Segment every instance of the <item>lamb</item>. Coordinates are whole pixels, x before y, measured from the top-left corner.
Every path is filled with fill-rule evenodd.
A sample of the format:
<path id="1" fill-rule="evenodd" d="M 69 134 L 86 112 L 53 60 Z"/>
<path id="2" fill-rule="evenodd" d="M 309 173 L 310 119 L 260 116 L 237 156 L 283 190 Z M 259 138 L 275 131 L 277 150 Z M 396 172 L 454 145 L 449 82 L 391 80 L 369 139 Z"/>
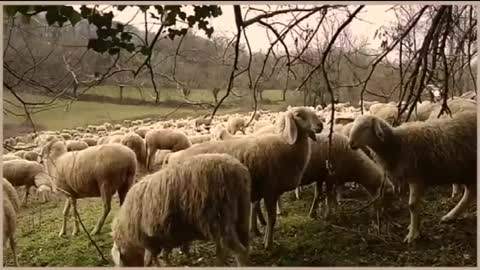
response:
<path id="1" fill-rule="evenodd" d="M 71 140 L 67 140 L 65 143 L 66 147 L 67 147 L 67 151 L 77 151 L 85 149 L 89 147 L 89 146 L 86 142 L 80 141 Z"/>
<path id="2" fill-rule="evenodd" d="M 111 200 L 113 195 L 118 192 L 121 206 L 129 189 L 134 183 L 134 178 L 137 167 L 137 163 L 135 153 L 129 148 L 121 144 L 109 144 L 93 146 L 80 151 L 68 152 L 65 145 L 58 141 L 51 141 L 44 147 L 42 155 L 47 172 L 53 177 L 54 191 L 59 190 L 66 193 L 70 197 L 66 201 L 65 207 L 63 211 L 63 224 L 59 236 L 65 235 L 66 223 L 71 205 L 76 209 L 76 200 L 81 198 L 92 197 L 101 197 L 103 202 L 103 213 L 92 232 L 93 236 L 99 233 L 111 208 Z M 72 235 L 76 235 L 78 231 L 78 222 L 75 218 L 75 227 Z"/>
<path id="3" fill-rule="evenodd" d="M 112 224 L 113 247 L 110 251 L 116 266 L 150 266 L 153 260 L 158 265 L 157 257 L 164 248 L 167 252 L 173 248 L 186 245 L 195 240 L 209 240 L 215 242 L 217 250 L 217 265 L 223 265 L 226 257 L 225 247 L 233 252 L 238 266 L 246 266 L 248 258 L 251 179 L 248 169 L 236 159 L 226 154 L 204 154 L 188 158 L 177 164 L 171 164 L 159 171 L 146 177 L 134 185 L 128 193 L 122 206 Z"/>
<path id="4" fill-rule="evenodd" d="M 124 135 L 112 135 L 110 136 L 106 136 L 102 137 L 98 140 L 97 145 L 108 144 L 117 143 L 121 143 L 122 139 L 123 139 Z"/>
<path id="5" fill-rule="evenodd" d="M 326 165 L 328 159 L 329 145 L 329 130 L 316 135 L 317 141 L 312 143 L 311 158 L 302 178 L 301 185 L 304 186 L 315 182 L 316 186 L 314 198 L 309 213 L 310 218 L 316 218 L 316 212 L 320 198 L 321 189 L 324 181 L 326 183 L 327 191 L 326 201 L 327 207 L 325 214 L 327 217 L 330 212 L 330 206 L 336 202 L 333 196 L 333 185 L 342 185 L 347 182 L 354 181 L 365 187 L 371 197 L 377 196 L 381 190 L 384 174 L 380 166 L 377 164 L 361 151 L 355 151 L 349 148 L 348 137 L 340 133 L 333 133 L 332 140 L 331 151 L 332 155 L 329 161 L 333 168 L 333 174 L 331 175 Z M 384 199 L 385 205 L 389 206 L 393 193 L 393 184 L 387 179 L 385 179 Z"/>
<path id="6" fill-rule="evenodd" d="M 16 243 L 15 236 L 17 217 L 17 213 L 20 207 L 20 202 L 16 191 L 12 185 L 4 178 L 2 183 L 3 191 L 3 247 L 8 240 L 13 256 L 14 266 L 19 266 L 18 264 L 16 250 Z"/>
<path id="7" fill-rule="evenodd" d="M 134 151 L 138 162 L 141 166 L 145 168 L 146 162 L 146 148 L 144 140 L 137 134 L 135 133 L 129 133 L 122 137 L 121 143 Z"/>
<path id="8" fill-rule="evenodd" d="M 259 233 L 256 222 L 256 216 L 259 201 L 263 199 L 267 209 L 268 219 L 264 242 L 266 250 L 272 248 L 273 242 L 273 229 L 276 219 L 276 203 L 280 196 L 285 192 L 295 189 L 300 183 L 301 177 L 310 157 L 310 144 L 308 138 L 315 140 L 315 132 L 320 132 L 323 128 L 322 122 L 318 118 L 313 110 L 303 107 L 295 107 L 283 114 L 284 120 L 279 122 L 279 132 L 274 134 L 267 134 L 260 136 L 223 141 L 214 141 L 202 143 L 185 150 L 170 154 L 168 164 L 190 156 L 205 153 L 222 153 L 229 154 L 240 160 L 250 171 L 253 183 L 251 196 L 253 205 L 251 230 L 255 233 Z"/>
<path id="9" fill-rule="evenodd" d="M 91 138 L 85 137 L 87 138 L 82 138 L 81 140 L 86 143 L 87 143 L 88 146 L 93 146 L 97 145 L 97 139 L 93 138 Z"/>
<path id="10" fill-rule="evenodd" d="M 457 183 L 465 185 L 465 191 L 461 200 L 449 213 L 442 217 L 441 221 L 446 222 L 453 220 L 462 213 L 475 196 L 476 178 L 476 142 L 477 117 L 475 111 L 468 111 L 455 115 L 451 118 L 434 119 L 427 122 L 412 122 L 403 124 L 395 128 L 377 117 L 364 115 L 357 118 L 352 128 L 349 140 L 350 148 L 356 149 L 362 146 L 367 146 L 373 150 L 377 161 L 392 178 L 392 180 L 399 181 L 406 180 L 409 186 L 410 228 L 404 242 L 411 243 L 420 236 L 419 225 L 420 221 L 419 214 L 420 201 L 426 186 L 449 184 Z M 432 147 L 432 142 L 436 142 L 435 147 Z"/>
<path id="11" fill-rule="evenodd" d="M 31 187 L 39 188 L 43 185 L 49 188 L 51 187 L 50 180 L 48 176 L 44 171 L 43 166 L 39 162 L 21 159 L 17 160 L 11 160 L 3 162 L 3 177 L 7 179 L 13 186 L 26 186 L 26 193 L 23 200 L 23 205 L 27 204 L 28 197 Z"/>
<path id="12" fill-rule="evenodd" d="M 227 123 L 227 129 L 226 129 L 230 134 L 234 134 L 238 131 L 240 131 L 244 134 L 245 134 L 245 130 L 246 124 L 244 119 L 240 117 L 230 117 Z"/>
<path id="13" fill-rule="evenodd" d="M 196 144 L 208 141 L 212 140 L 211 139 L 211 135 L 206 134 L 204 135 L 200 135 L 190 136 L 188 137 L 190 141 L 193 144 L 191 145 Z"/>
<path id="14" fill-rule="evenodd" d="M 150 165 L 153 161 L 156 151 L 164 149 L 171 150 L 174 152 L 186 149 L 192 145 L 187 136 L 180 132 L 170 130 L 162 129 L 158 129 L 149 131 L 145 136 L 145 140 L 147 156 L 146 165 L 147 170 L 150 170 Z"/>

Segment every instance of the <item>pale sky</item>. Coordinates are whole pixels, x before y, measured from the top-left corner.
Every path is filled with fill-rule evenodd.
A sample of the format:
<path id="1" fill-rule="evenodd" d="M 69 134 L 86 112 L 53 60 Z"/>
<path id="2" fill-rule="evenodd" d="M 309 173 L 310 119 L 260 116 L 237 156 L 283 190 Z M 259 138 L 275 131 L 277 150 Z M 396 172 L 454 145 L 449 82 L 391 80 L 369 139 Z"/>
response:
<path id="1" fill-rule="evenodd" d="M 381 41 L 377 39 L 373 40 L 374 33 L 380 26 L 385 24 L 394 19 L 394 11 L 387 11 L 393 5 L 377 5 L 369 4 L 364 8 L 353 22 L 349 26 L 352 33 L 361 39 L 368 38 L 368 47 L 372 49 L 378 49 Z M 209 20 L 215 29 L 214 35 L 218 35 L 222 33 L 228 37 L 233 37 L 236 31 L 232 5 L 222 5 L 222 16 L 215 18 Z M 264 53 L 270 45 L 265 28 L 257 24 L 255 24 L 246 28 L 252 50 L 257 51 L 262 50 Z M 139 12 L 137 16 L 134 15 L 138 9 L 135 7 L 128 7 L 121 12 L 114 11 L 114 19 L 118 21 L 125 22 L 132 20 L 130 24 L 137 26 L 139 29 L 144 30 L 144 20 L 143 13 Z M 316 21 L 319 16 L 315 14 L 306 21 L 312 28 L 316 26 Z M 293 16 L 289 14 L 281 16 L 284 18 L 276 17 L 278 21 L 287 22 Z M 254 7 L 265 10 L 269 8 L 265 5 L 254 5 Z M 337 18 L 341 24 L 345 19 L 347 15 L 342 15 Z M 261 14 L 250 12 L 247 19 Z M 105 5 L 99 5 L 100 9 L 105 8 L 106 12 L 111 9 Z M 193 13 L 193 8 L 186 10 L 188 16 Z M 286 41 L 288 47 L 293 45 L 293 40 Z M 150 31 L 156 31 L 159 27 L 154 25 Z M 206 37 L 202 31 L 198 31 L 197 35 Z M 246 9 L 245 4 L 242 8 L 242 13 L 244 16 Z M 351 12 L 357 7 L 352 5 Z M 149 11 L 156 13 L 153 7 Z M 155 21 L 148 16 L 148 21 Z M 273 38 L 273 35 L 270 31 L 269 35 Z M 274 10 L 274 5 L 269 6 Z"/>

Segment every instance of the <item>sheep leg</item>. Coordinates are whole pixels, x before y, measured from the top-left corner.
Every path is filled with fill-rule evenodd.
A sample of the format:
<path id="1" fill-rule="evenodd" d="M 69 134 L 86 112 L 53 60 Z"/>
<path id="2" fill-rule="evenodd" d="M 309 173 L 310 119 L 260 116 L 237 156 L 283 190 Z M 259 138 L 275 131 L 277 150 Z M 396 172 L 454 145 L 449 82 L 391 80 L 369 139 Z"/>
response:
<path id="1" fill-rule="evenodd" d="M 31 186 L 28 186 L 27 184 L 26 188 L 26 192 L 22 203 L 25 207 L 26 206 L 28 198 L 28 197 L 30 190 Z"/>
<path id="2" fill-rule="evenodd" d="M 453 184 L 452 187 L 452 191 L 451 198 L 455 198 L 460 192 L 460 185 L 458 184 Z"/>
<path id="3" fill-rule="evenodd" d="M 419 215 L 421 199 L 424 191 L 424 187 L 423 184 L 417 183 L 409 183 L 409 203 L 410 219 L 409 232 L 403 242 L 411 243 L 415 240 L 420 236 L 419 225 L 420 227 L 420 219 Z"/>
<path id="4" fill-rule="evenodd" d="M 59 236 L 65 236 L 66 232 L 67 221 L 69 212 L 70 212 L 70 199 L 67 198 L 64 208 L 63 213 L 63 224 L 61 230 L 59 234 Z"/>
<path id="5" fill-rule="evenodd" d="M 332 205 L 335 199 L 334 190 L 334 188 L 332 184 L 327 181 L 326 184 L 326 188 L 325 205 L 325 209 L 324 218 L 327 219 L 330 215 L 332 211 Z M 333 193 L 333 197 L 332 195 Z"/>
<path id="6" fill-rule="evenodd" d="M 321 199 L 320 196 L 322 189 L 321 191 L 322 186 L 322 182 L 318 181 L 315 183 L 314 198 L 309 212 L 309 216 L 313 219 L 316 219 L 317 217 L 317 213 L 318 205 Z"/>
<path id="7" fill-rule="evenodd" d="M 13 236 L 11 238 L 10 236 L 9 242 L 13 257 L 13 262 L 15 267 L 18 267 L 18 264 L 16 250 L 16 242 Z"/>
<path id="8" fill-rule="evenodd" d="M 259 236 L 261 235 L 260 231 L 258 230 L 257 223 L 257 215 L 262 216 L 263 219 L 263 216 L 259 210 L 259 201 L 258 201 L 256 202 L 251 203 L 250 223 L 250 230 L 252 234 L 252 235 Z"/>
<path id="9" fill-rule="evenodd" d="M 295 195 L 297 200 L 300 200 L 300 193 L 302 188 L 300 187 L 302 186 L 298 186 L 295 190 Z"/>
<path id="10" fill-rule="evenodd" d="M 282 215 L 283 202 L 282 202 L 281 198 L 279 198 L 276 205 L 277 209 L 276 210 L 277 215 Z"/>
<path id="11" fill-rule="evenodd" d="M 229 235 L 227 239 L 228 248 L 232 251 L 233 251 L 235 259 L 237 263 L 237 266 L 245 266 L 247 265 L 248 255 L 248 230 L 246 230 L 247 234 L 247 235 L 243 236 L 241 235 L 242 231 L 240 229 L 240 232 L 237 228 L 235 229 L 231 229 Z M 241 237 L 244 239 L 240 240 L 240 238 Z"/>
<path id="12" fill-rule="evenodd" d="M 261 210 L 260 202 L 259 200 L 257 207 L 257 211 L 258 219 L 260 222 L 260 223 L 262 226 L 266 226 L 266 221 L 264 217 L 263 212 Z"/>
<path id="13" fill-rule="evenodd" d="M 267 212 L 267 222 L 266 229 L 264 237 L 264 243 L 265 249 L 270 250 L 273 246 L 273 230 L 276 220 L 276 215 L 275 208 L 278 198 L 279 197 L 275 198 L 264 198 L 266 208 Z"/>
<path id="14" fill-rule="evenodd" d="M 71 199 L 71 203 L 74 213 L 73 211 L 74 219 L 74 229 L 72 233 L 72 236 L 76 236 L 78 234 L 79 230 L 79 222 L 78 217 L 75 213 L 79 214 L 77 206 L 76 199 L 72 198 Z"/>
<path id="15" fill-rule="evenodd" d="M 441 218 L 442 223 L 443 222 L 449 222 L 455 219 L 461 214 L 463 213 L 474 197 L 474 193 L 472 191 L 472 187 L 470 184 L 469 186 L 465 186 L 465 190 L 462 198 L 456 206 L 447 214 Z"/>
<path id="16" fill-rule="evenodd" d="M 225 247 L 223 243 L 222 244 L 222 240 L 218 239 L 216 242 L 216 266 L 223 266 L 225 265 L 226 255 Z"/>
<path id="17" fill-rule="evenodd" d="M 103 213 L 101 217 L 98 221 L 95 227 L 91 233 L 93 235 L 99 234 L 104 223 L 111 209 L 111 202 L 112 196 L 104 194 L 103 195 L 102 197 L 104 202 Z"/>

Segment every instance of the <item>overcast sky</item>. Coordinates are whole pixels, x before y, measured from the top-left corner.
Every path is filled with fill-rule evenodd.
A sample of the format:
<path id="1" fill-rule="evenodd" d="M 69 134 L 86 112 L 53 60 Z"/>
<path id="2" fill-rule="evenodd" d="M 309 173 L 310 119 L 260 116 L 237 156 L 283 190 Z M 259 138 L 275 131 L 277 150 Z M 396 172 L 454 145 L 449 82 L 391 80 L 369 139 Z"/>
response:
<path id="1" fill-rule="evenodd" d="M 374 33 L 380 26 L 388 23 L 395 19 L 393 10 L 387 11 L 393 5 L 378 5 L 368 4 L 350 25 L 351 32 L 359 38 L 368 38 L 368 48 L 375 49 L 379 48 L 380 41 L 377 39 L 373 40 Z M 215 30 L 215 34 L 225 33 L 228 37 L 233 37 L 235 31 L 235 23 L 232 5 L 222 5 L 222 9 L 223 15 L 217 18 L 211 19 L 211 25 L 213 25 Z M 270 43 L 267 37 L 265 28 L 255 23 L 247 28 L 248 37 L 253 51 L 265 51 L 269 48 Z M 141 12 L 135 17 L 138 8 L 134 7 L 129 7 L 120 12 L 114 10 L 115 18 L 113 19 L 123 22 L 127 22 L 131 20 L 130 24 L 134 25 L 143 30 L 144 17 Z M 318 17 L 315 15 L 306 20 L 313 28 Z M 289 14 L 278 18 L 286 23 L 293 16 Z M 267 5 L 255 5 L 256 8 L 267 10 Z M 339 22 L 343 22 L 347 16 L 343 15 L 338 17 Z M 99 9 L 111 10 L 105 5 L 100 5 Z M 187 15 L 193 13 L 193 9 L 187 9 Z M 252 13 L 247 17 L 252 17 L 260 13 Z M 157 30 L 159 26 L 153 26 L 151 31 Z M 198 35 L 205 36 L 202 31 L 198 31 Z M 294 45 L 289 43 L 293 43 L 287 41 L 287 46 Z M 243 14 L 247 7 L 242 7 Z M 353 6 L 351 9 L 352 10 L 357 7 Z M 155 11 L 152 6 L 151 11 Z"/>

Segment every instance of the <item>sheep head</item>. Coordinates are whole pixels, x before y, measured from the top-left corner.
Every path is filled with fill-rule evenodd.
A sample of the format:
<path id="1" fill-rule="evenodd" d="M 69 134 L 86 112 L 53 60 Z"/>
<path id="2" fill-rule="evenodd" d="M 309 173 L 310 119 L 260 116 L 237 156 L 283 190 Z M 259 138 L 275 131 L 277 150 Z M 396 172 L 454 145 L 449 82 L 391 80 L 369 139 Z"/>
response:
<path id="1" fill-rule="evenodd" d="M 323 125 L 322 121 L 318 118 L 314 110 L 304 107 L 292 107 L 283 115 L 283 119 L 279 120 L 278 127 L 282 128 L 282 133 L 288 143 L 293 144 L 297 141 L 298 136 L 298 132 L 300 131 L 308 135 L 313 141 L 317 141 L 315 133 L 320 133 L 323 129 Z"/>
<path id="2" fill-rule="evenodd" d="M 386 133 L 390 131 L 391 127 L 383 120 L 375 116 L 369 115 L 362 115 L 357 117 L 353 123 L 351 130 L 350 129 L 349 144 L 351 149 L 356 150 L 362 147 L 367 146 L 371 146 L 385 141 Z"/>

